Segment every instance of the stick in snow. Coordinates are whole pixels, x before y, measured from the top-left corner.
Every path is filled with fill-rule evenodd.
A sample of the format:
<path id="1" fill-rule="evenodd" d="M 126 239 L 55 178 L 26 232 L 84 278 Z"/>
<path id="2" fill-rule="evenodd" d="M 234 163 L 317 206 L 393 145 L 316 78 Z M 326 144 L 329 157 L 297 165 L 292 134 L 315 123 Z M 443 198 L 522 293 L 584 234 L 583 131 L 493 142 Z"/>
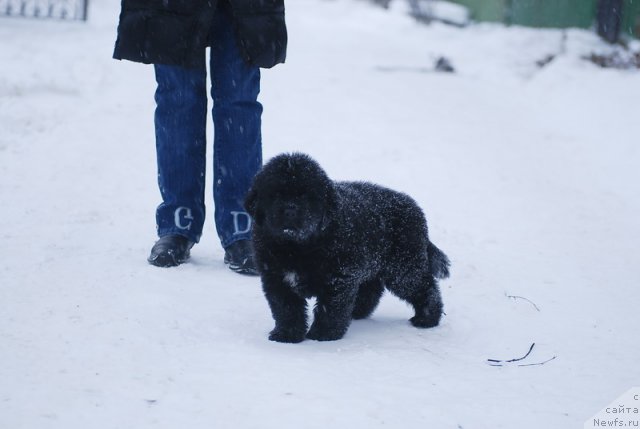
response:
<path id="1" fill-rule="evenodd" d="M 520 296 L 509 295 L 505 294 L 506 297 L 513 299 L 520 299 L 524 300 L 528 302 L 539 312 L 540 312 L 540 310 L 538 306 L 532 301 L 527 298 Z"/>
<path id="2" fill-rule="evenodd" d="M 555 359 L 556 359 L 557 356 L 553 356 L 553 357 L 545 361 L 536 363 L 528 364 L 519 364 L 518 366 L 522 367 L 529 366 L 538 366 L 543 365 Z"/>
<path id="3" fill-rule="evenodd" d="M 505 364 L 522 361 L 528 357 L 532 351 L 536 343 L 532 343 L 527 353 L 523 357 L 507 360 L 487 359 L 487 360 L 491 366 L 505 366 Z M 518 364 L 517 366 L 521 367 L 530 366 L 538 366 L 543 365 L 555 359 L 558 356 L 554 356 L 546 361 L 536 363 L 524 364 Z"/>
<path id="4" fill-rule="evenodd" d="M 519 361 L 523 360 L 527 357 L 529 356 L 535 345 L 535 343 L 532 343 L 528 351 L 524 356 L 520 358 L 516 358 L 504 361 L 504 360 L 491 359 L 487 359 L 488 362 L 495 363 L 507 363 Z M 496 366 L 502 366 L 500 365 L 493 365 Z"/>

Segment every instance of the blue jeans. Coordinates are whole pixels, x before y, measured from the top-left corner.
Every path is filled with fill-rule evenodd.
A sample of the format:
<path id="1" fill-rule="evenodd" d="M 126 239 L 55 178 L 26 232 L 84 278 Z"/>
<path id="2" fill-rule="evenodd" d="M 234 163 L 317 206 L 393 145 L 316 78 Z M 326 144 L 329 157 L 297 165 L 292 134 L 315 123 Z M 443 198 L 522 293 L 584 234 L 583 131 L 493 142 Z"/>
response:
<path id="1" fill-rule="evenodd" d="M 250 238 L 251 220 L 243 207 L 243 201 L 254 176 L 262 165 L 261 124 L 262 105 L 257 101 L 260 88 L 260 69 L 244 62 L 239 51 L 228 12 L 218 6 L 212 27 L 212 41 L 210 67 L 212 86 L 214 136 L 213 155 L 215 222 L 218 235 L 224 248 L 238 240 Z M 159 186 L 163 201 L 157 208 L 156 216 L 158 235 L 180 234 L 197 243 L 201 237 L 205 216 L 204 191 L 205 187 L 207 101 L 205 52 L 203 52 L 201 67 L 187 68 L 177 66 L 155 65 L 155 72 L 157 81 L 155 123 Z"/>

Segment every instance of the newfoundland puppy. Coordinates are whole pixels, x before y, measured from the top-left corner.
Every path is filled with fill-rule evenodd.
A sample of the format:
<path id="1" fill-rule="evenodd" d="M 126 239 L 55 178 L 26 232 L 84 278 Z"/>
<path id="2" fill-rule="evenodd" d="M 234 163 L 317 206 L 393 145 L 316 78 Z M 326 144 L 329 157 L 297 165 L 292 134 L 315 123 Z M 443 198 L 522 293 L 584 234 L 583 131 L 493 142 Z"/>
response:
<path id="1" fill-rule="evenodd" d="M 279 155 L 268 162 L 256 176 L 245 202 L 246 209 L 253 218 L 253 241 L 257 265 L 265 295 L 276 324 L 268 338 L 273 341 L 296 343 L 307 338 L 322 341 L 338 340 L 344 336 L 352 320 L 367 318 L 375 309 L 385 288 L 414 307 L 415 315 L 409 320 L 415 327 L 426 328 L 438 325 L 443 307 L 437 281 L 449 276 L 449 259 L 429 240 L 426 220 L 419 206 L 407 195 L 366 182 L 333 182 L 319 165 L 307 155 L 296 153 Z M 312 325 L 307 332 L 306 298 L 317 297 Z"/>

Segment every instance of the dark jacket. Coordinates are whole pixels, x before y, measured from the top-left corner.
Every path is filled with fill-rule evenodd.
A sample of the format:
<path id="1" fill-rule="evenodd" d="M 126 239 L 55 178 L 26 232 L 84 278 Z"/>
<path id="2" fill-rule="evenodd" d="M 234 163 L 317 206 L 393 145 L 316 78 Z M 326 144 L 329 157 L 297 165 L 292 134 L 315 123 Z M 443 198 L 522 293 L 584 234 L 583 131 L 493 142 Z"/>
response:
<path id="1" fill-rule="evenodd" d="M 284 0 L 123 0 L 113 58 L 130 60 L 135 62 L 173 65 L 194 66 L 202 61 L 204 48 L 208 45 L 208 36 L 216 7 L 228 7 L 233 17 L 238 42 L 245 60 L 250 64 L 265 68 L 269 68 L 285 61 L 287 40 L 284 12 Z"/>

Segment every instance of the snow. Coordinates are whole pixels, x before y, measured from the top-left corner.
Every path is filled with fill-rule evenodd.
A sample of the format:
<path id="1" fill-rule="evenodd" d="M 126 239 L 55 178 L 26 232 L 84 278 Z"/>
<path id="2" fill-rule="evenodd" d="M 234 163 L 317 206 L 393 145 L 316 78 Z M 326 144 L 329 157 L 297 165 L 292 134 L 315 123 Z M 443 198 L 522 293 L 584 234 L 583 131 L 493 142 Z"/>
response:
<path id="1" fill-rule="evenodd" d="M 0 243 L 0 427 L 10 429 L 59 428 L 326 428 L 575 428 L 639 382 L 638 358 L 640 230 L 638 115 L 640 73 L 600 68 L 581 57 L 611 50 L 587 30 L 539 30 L 484 24 L 462 28 L 418 25 L 397 2 L 388 12 L 357 0 L 298 0 L 287 2 L 290 47 L 287 64 L 263 72 L 264 140 L 265 159 L 281 152 L 309 152 L 335 180 L 369 180 L 411 194 L 427 212 L 431 239 L 452 258 L 451 279 L 441 282 L 446 314 L 440 327 L 418 331 L 407 322 L 412 310 L 388 293 L 370 320 L 355 321 L 343 340 L 326 343 L 277 344 L 266 340 L 273 323 L 257 278 L 239 276 L 225 267 L 212 222 L 186 265 L 166 270 L 147 265 L 145 258 L 155 238 L 154 212 L 157 201 L 153 124 L 153 68 L 111 59 L 119 1 L 93 0 L 88 24 L 1 18 L 0 33 Z M 537 344 L 523 363 L 538 363 L 557 356 L 545 365 L 491 367 L 486 359 L 506 360 L 523 356 L 533 342 Z M 446 56 L 457 70 L 455 74 L 432 72 L 437 58 Z M 557 57 L 542 69 L 535 63 L 551 54 Z"/>

